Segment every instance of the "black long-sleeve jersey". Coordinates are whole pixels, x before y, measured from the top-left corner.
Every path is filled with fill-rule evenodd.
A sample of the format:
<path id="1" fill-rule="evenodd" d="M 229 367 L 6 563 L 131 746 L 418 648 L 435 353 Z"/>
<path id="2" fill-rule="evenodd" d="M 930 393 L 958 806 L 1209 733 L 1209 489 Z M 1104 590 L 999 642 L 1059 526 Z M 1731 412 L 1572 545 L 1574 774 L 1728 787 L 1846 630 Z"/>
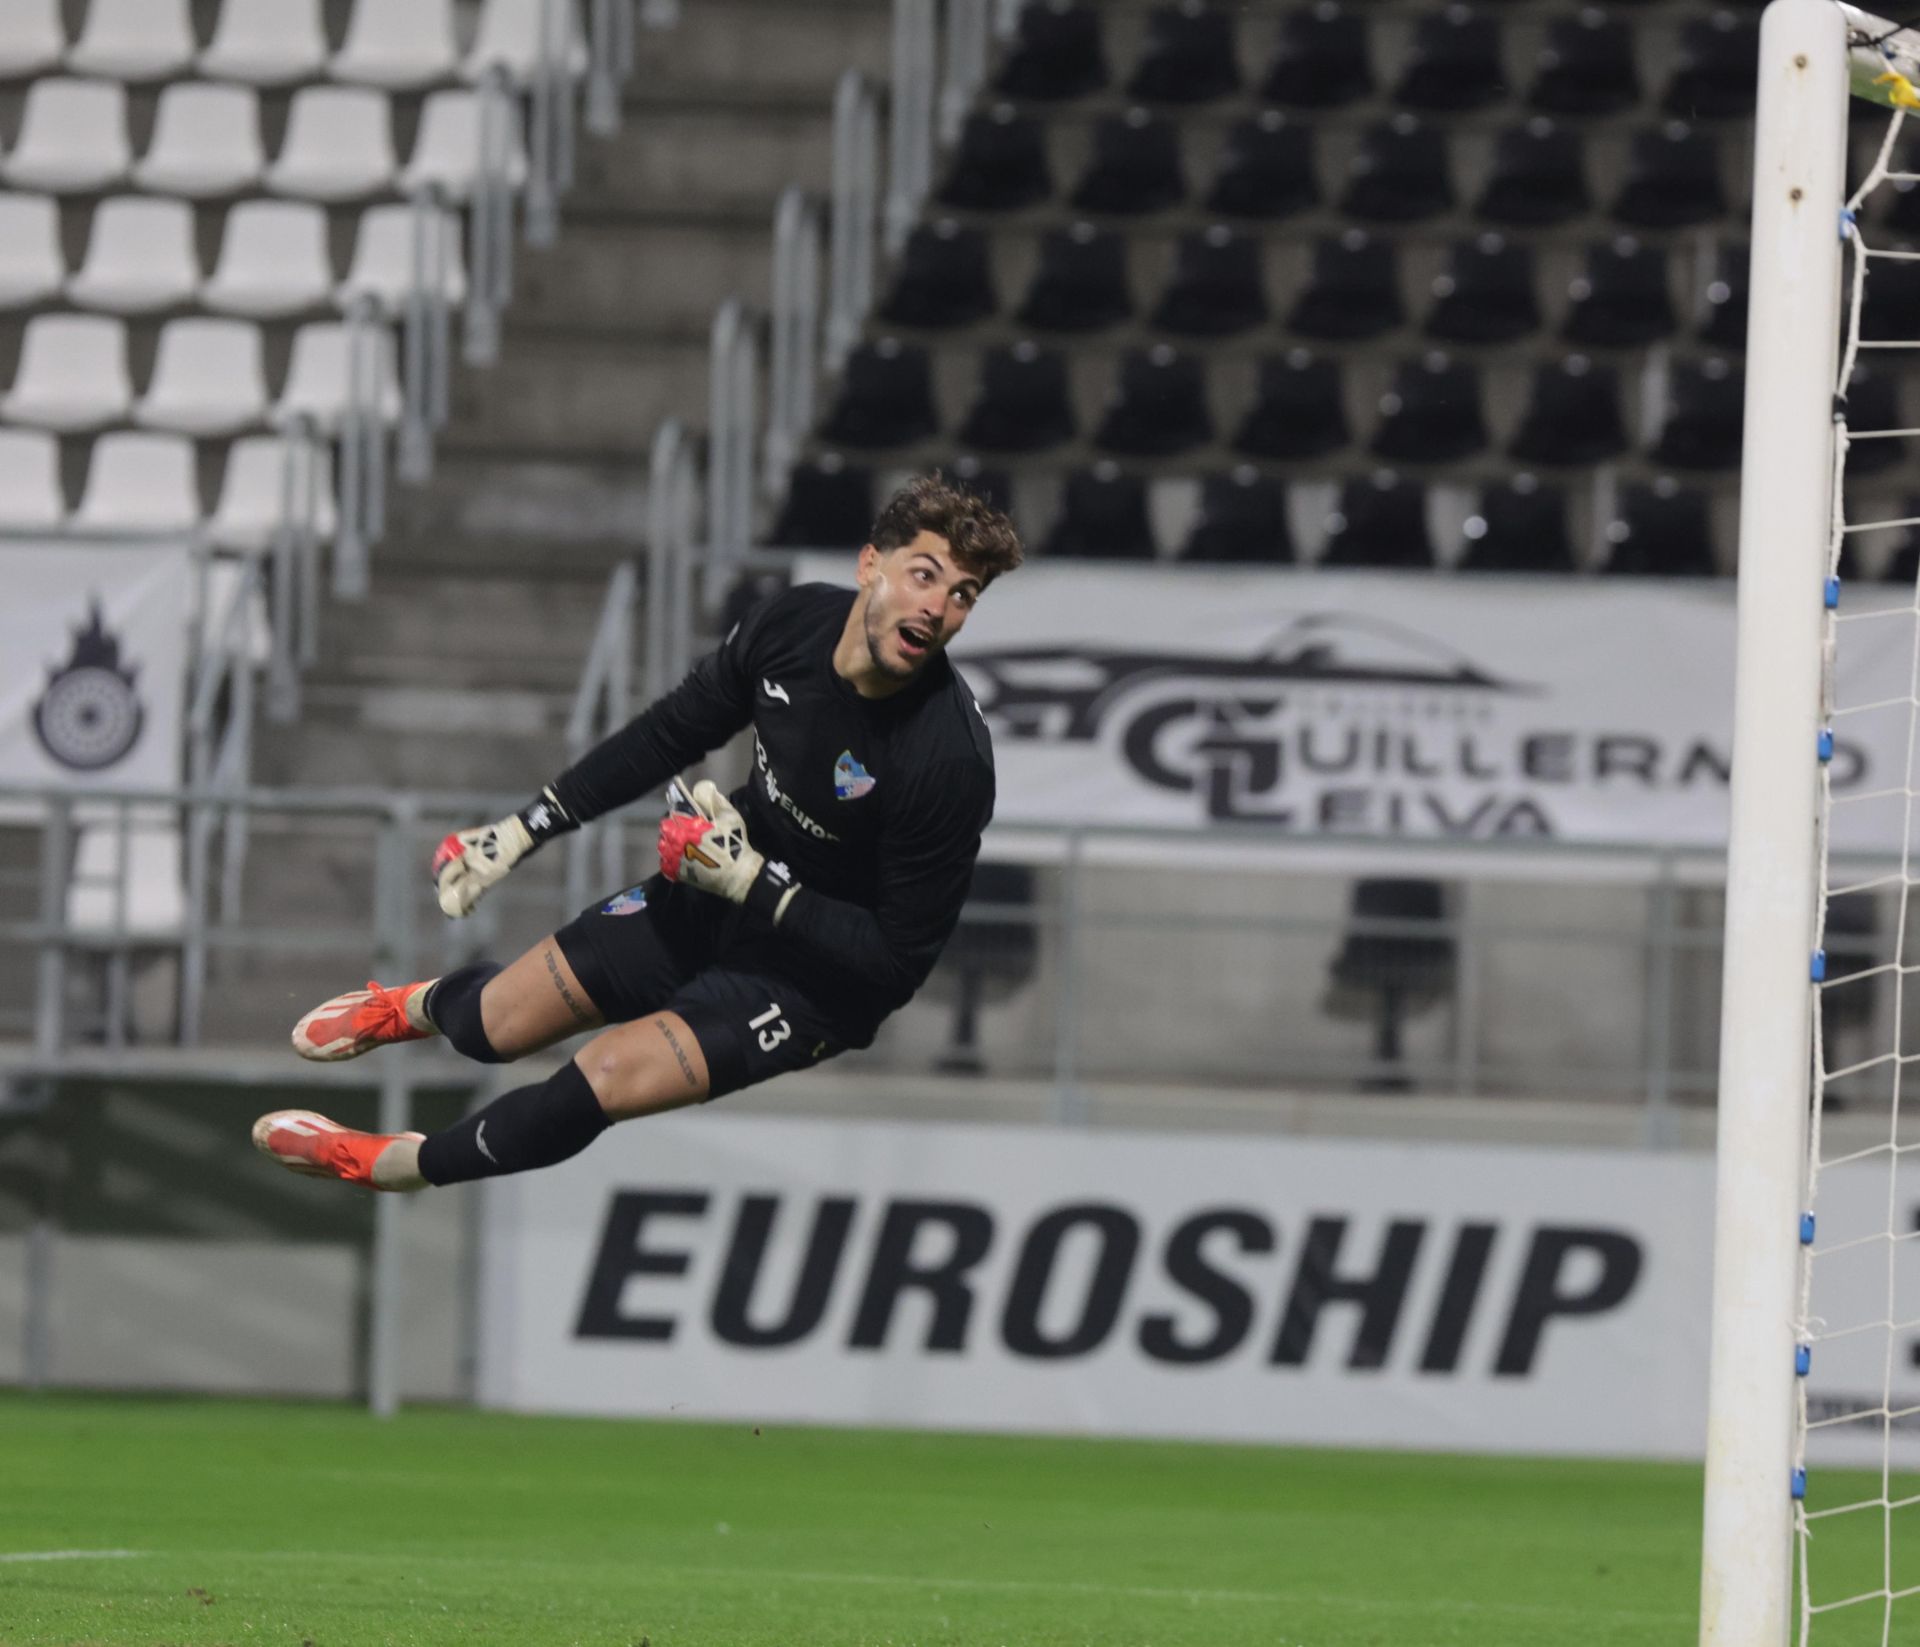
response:
<path id="1" fill-rule="evenodd" d="M 925 980 L 958 920 L 995 793 L 991 738 L 973 695 L 942 653 L 930 660 L 915 683 L 889 698 L 865 699 L 832 668 L 832 655 L 856 595 L 845 588 L 814 584 L 794 587 L 756 607 L 681 683 L 556 779 L 553 792 L 574 819 L 585 822 L 648 793 L 752 724 L 756 769 L 731 799 L 745 817 L 750 841 L 769 861 L 784 862 L 799 885 L 777 927 L 777 941 L 813 983 L 863 1020 L 875 1023 L 909 999 Z"/>

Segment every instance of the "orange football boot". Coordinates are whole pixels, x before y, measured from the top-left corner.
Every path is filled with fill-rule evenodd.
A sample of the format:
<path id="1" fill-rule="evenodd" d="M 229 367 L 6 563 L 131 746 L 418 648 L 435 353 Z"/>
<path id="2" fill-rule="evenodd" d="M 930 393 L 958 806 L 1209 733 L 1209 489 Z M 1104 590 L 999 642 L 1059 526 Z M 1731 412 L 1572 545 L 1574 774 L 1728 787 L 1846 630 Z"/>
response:
<path id="1" fill-rule="evenodd" d="M 293 1047 L 301 1057 L 315 1061 L 339 1061 L 360 1056 L 377 1046 L 426 1038 L 438 1033 L 424 1014 L 424 994 L 432 980 L 388 989 L 370 980 L 365 990 L 342 993 L 309 1012 L 294 1027 L 291 1037 Z"/>
<path id="2" fill-rule="evenodd" d="M 373 1166 L 384 1150 L 398 1139 L 422 1140 L 424 1133 L 412 1132 L 391 1135 L 364 1132 L 344 1127 L 312 1111 L 284 1110 L 262 1115 L 251 1128 L 255 1147 L 290 1170 L 307 1176 L 328 1177 L 381 1189 L 389 1188 L 373 1182 Z"/>

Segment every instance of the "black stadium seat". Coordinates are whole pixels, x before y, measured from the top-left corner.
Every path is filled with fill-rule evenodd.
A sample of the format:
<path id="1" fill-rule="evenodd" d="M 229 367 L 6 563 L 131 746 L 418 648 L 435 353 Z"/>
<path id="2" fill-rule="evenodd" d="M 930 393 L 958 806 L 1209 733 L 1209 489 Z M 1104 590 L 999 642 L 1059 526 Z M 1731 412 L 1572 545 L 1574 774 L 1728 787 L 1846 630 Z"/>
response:
<path id="1" fill-rule="evenodd" d="M 1508 451 L 1521 462 L 1554 465 L 1593 464 L 1622 454 L 1628 441 L 1621 416 L 1619 384 L 1615 370 L 1578 354 L 1536 369 L 1528 402 Z"/>
<path id="2" fill-rule="evenodd" d="M 966 227 L 949 218 L 938 218 L 915 227 L 905 248 L 891 289 L 878 311 L 881 320 L 895 326 L 941 329 L 965 326 L 996 313 L 998 306 L 991 275 L 987 237 L 977 228 Z"/>
<path id="3" fill-rule="evenodd" d="M 1728 120 L 1749 118 L 1754 112 L 1758 75 L 1758 21 L 1724 9 L 1703 18 L 1693 18 L 1683 25 L 1680 36 L 1679 59 L 1661 100 L 1664 111 L 1683 120 Z"/>
<path id="4" fill-rule="evenodd" d="M 1533 474 L 1522 471 L 1506 482 L 1482 492 L 1477 511 L 1464 524 L 1466 547 L 1456 569 L 1471 572 L 1570 572 L 1573 568 L 1573 554 L 1568 534 L 1566 496 L 1560 488 L 1542 484 Z"/>
<path id="5" fill-rule="evenodd" d="M 1314 167 L 1311 129 L 1306 123 L 1292 120 L 1277 109 L 1267 109 L 1228 128 L 1216 173 L 1205 203 L 1207 209 L 1224 215 L 1257 219 L 1278 219 L 1306 210 L 1318 203 L 1319 189 Z"/>
<path id="6" fill-rule="evenodd" d="M 1728 209 L 1720 172 L 1718 147 L 1711 135 L 1680 121 L 1669 121 L 1658 128 L 1634 133 L 1625 174 L 1610 210 L 1617 220 L 1642 227 L 1671 228 L 1690 226 L 1726 216 Z"/>
<path id="7" fill-rule="evenodd" d="M 1405 108 L 1434 111 L 1457 111 L 1481 107 L 1502 99 L 1507 90 L 1497 22 L 1464 4 L 1452 4 L 1421 17 L 1415 28 L 1412 46 L 1395 91 L 1395 101 Z"/>
<path id="8" fill-rule="evenodd" d="M 1511 342 L 1537 331 L 1542 324 L 1536 293 L 1536 273 L 1531 248 L 1494 232 L 1486 232 L 1451 247 L 1447 269 L 1433 281 L 1433 302 L 1424 320 L 1424 330 L 1432 337 L 1460 343 L 1491 344 Z"/>
<path id="9" fill-rule="evenodd" d="M 1664 250 L 1627 235 L 1589 248 L 1585 269 L 1570 285 L 1570 304 L 1563 334 L 1572 342 L 1601 347 L 1640 347 L 1671 336 L 1677 327 L 1669 286 L 1668 263 Z"/>
<path id="10" fill-rule="evenodd" d="M 979 389 L 958 436 L 964 445 L 983 451 L 1001 453 L 1038 452 L 1071 439 L 1077 430 L 1068 394 L 1066 367 L 1060 356 L 1025 339 L 1006 347 L 989 351 L 983 359 Z"/>
<path id="11" fill-rule="evenodd" d="M 1204 363 L 1197 357 L 1183 354 L 1169 345 L 1159 344 L 1126 353 L 1120 362 L 1117 389 L 1094 438 L 1100 449 L 1125 456 L 1154 457 L 1177 455 L 1209 442 L 1214 434 L 1207 401 Z"/>
<path id="12" fill-rule="evenodd" d="M 1053 332 L 1083 332 L 1104 329 L 1124 322 L 1135 313 L 1127 276 L 1127 242 L 1123 236 L 1079 220 L 1063 228 L 1048 231 L 1040 243 L 1038 267 L 1015 316 L 1022 325 Z"/>
<path id="13" fill-rule="evenodd" d="M 1488 443 L 1479 378 L 1473 367 L 1440 351 L 1430 351 L 1419 359 L 1401 364 L 1381 405 L 1381 419 L 1371 446 L 1375 455 L 1398 463 L 1435 463 L 1457 461 L 1483 451 Z"/>
<path id="14" fill-rule="evenodd" d="M 1341 106 L 1369 96 L 1374 91 L 1366 26 L 1359 12 L 1349 12 L 1333 0 L 1318 0 L 1284 15 L 1276 50 L 1261 91 L 1265 101 L 1291 107 L 1322 108 Z"/>
<path id="15" fill-rule="evenodd" d="M 1098 7 L 1067 0 L 1029 0 L 1020 13 L 1016 38 L 994 83 L 1001 95 L 1044 101 L 1070 100 L 1105 88 L 1109 79 Z"/>
<path id="16" fill-rule="evenodd" d="M 1390 470 L 1377 470 L 1367 476 L 1350 480 L 1343 486 L 1336 511 L 1329 517 L 1322 564 L 1339 567 L 1382 567 L 1429 568 L 1435 563 L 1427 526 L 1425 489 Z"/>
<path id="17" fill-rule="evenodd" d="M 822 454 L 815 462 L 797 465 L 788 476 L 788 491 L 774 527 L 772 541 L 776 546 L 799 548 L 837 548 L 864 542 L 873 524 L 873 474 L 869 469 L 847 465 L 837 454 Z"/>
<path id="18" fill-rule="evenodd" d="M 1920 337 L 1920 259 L 1909 261 L 1916 249 L 1907 241 L 1894 241 L 1883 247 L 1873 247 L 1868 259 L 1861 310 L 1860 335 L 1863 341 L 1911 341 Z M 1743 260 L 1738 269 L 1741 332 L 1743 345 L 1747 268 Z M 1724 280 L 1733 272 L 1725 266 L 1734 260 L 1723 252 L 1722 265 L 1716 269 L 1716 278 Z M 1733 249 L 1744 258 L 1749 249 L 1742 246 Z"/>
<path id="19" fill-rule="evenodd" d="M 1857 364 L 1845 390 L 1844 404 L 1847 426 L 1853 432 L 1900 429 L 1913 426 L 1901 407 L 1897 378 Z M 1847 460 L 1848 476 L 1880 473 L 1905 462 L 1908 442 L 1902 439 L 1867 439 L 1851 443 Z"/>
<path id="20" fill-rule="evenodd" d="M 1716 355 L 1699 360 L 1674 362 L 1669 369 L 1666 418 L 1649 454 L 1653 461 L 1671 467 L 1694 470 L 1731 470 L 1739 464 L 1744 400 L 1744 375 L 1735 362 Z"/>
<path id="21" fill-rule="evenodd" d="M 1196 104 L 1232 95 L 1240 89 L 1240 72 L 1235 53 L 1232 18 L 1201 0 L 1183 0 L 1179 3 L 1159 5 L 1147 18 L 1147 38 L 1127 84 L 1127 95 L 1144 101 L 1177 104 Z"/>
<path id="22" fill-rule="evenodd" d="M 1174 272 L 1155 305 L 1150 322 L 1156 329 L 1188 336 L 1227 336 L 1264 324 L 1270 316 L 1261 267 L 1261 243 L 1258 238 L 1240 235 L 1221 224 L 1180 239 Z"/>
<path id="23" fill-rule="evenodd" d="M 1503 130 L 1496 139 L 1492 168 L 1475 208 L 1477 215 L 1490 222 L 1513 226 L 1544 227 L 1563 222 L 1591 209 L 1583 149 L 1577 132 L 1538 115 L 1520 125 Z"/>
<path id="24" fill-rule="evenodd" d="M 1303 336 L 1319 339 L 1358 339 L 1376 336 L 1404 323 L 1405 314 L 1392 242 L 1350 228 L 1340 235 L 1316 243 L 1309 279 L 1286 319 L 1289 329 Z"/>
<path id="25" fill-rule="evenodd" d="M 1063 491 L 1062 510 L 1042 549 L 1046 556 L 1067 556 L 1102 559 L 1154 559 L 1156 551 L 1148 515 L 1145 481 L 1122 470 L 1118 464 L 1104 460 L 1067 478 Z"/>
<path id="26" fill-rule="evenodd" d="M 888 336 L 857 347 L 847 361 L 837 401 L 822 428 L 823 437 L 834 444 L 868 450 L 899 448 L 934 435 L 938 428 L 932 395 L 931 363 L 925 350 Z"/>
<path id="27" fill-rule="evenodd" d="M 1366 130 L 1350 164 L 1348 184 L 1339 207 L 1349 217 L 1376 222 L 1411 222 L 1447 211 L 1453 206 L 1453 191 L 1448 166 L 1448 146 L 1443 132 L 1425 125 L 1412 114 L 1401 112 Z"/>
<path id="28" fill-rule="evenodd" d="M 950 481 L 990 503 L 996 509 L 1012 514 L 1015 504 L 1013 482 L 1010 471 L 983 465 L 977 457 L 963 452 L 944 468 Z"/>
<path id="29" fill-rule="evenodd" d="M 1714 264 L 1699 300 L 1698 331 L 1701 339 L 1719 348 L 1741 350 L 1746 347 L 1749 297 L 1750 247 L 1744 242 L 1722 242 L 1715 251 Z M 1895 267 L 1920 269 L 1920 265 L 1882 265 L 1869 270 L 1869 293 L 1863 314 L 1863 327 L 1874 323 L 1876 294 L 1872 284 L 1882 270 Z M 1916 326 L 1920 328 L 1920 287 L 1915 287 L 1912 312 Z M 1888 334 L 1911 337 L 1917 332 L 1910 330 Z"/>
<path id="30" fill-rule="evenodd" d="M 1200 514 L 1181 551 L 1183 561 L 1268 564 L 1292 561 L 1294 552 L 1288 524 L 1286 493 L 1282 482 L 1264 475 L 1254 465 L 1239 465 L 1229 471 L 1203 477 Z"/>
<path id="31" fill-rule="evenodd" d="M 1260 362 L 1255 399 L 1233 438 L 1234 449 L 1248 456 L 1279 460 L 1309 459 L 1340 450 L 1351 442 L 1338 361 L 1297 347 L 1279 356 L 1267 357 Z"/>
<path id="32" fill-rule="evenodd" d="M 1614 575 L 1713 577 L 1716 573 L 1709 498 L 1703 492 L 1683 487 L 1671 477 L 1662 476 L 1649 483 L 1636 483 L 1622 488 L 1617 515 L 1604 529 L 1610 550 L 1601 570 Z"/>
<path id="33" fill-rule="evenodd" d="M 1112 214 L 1141 215 L 1165 210 L 1184 201 L 1188 191 L 1175 127 L 1146 109 L 1134 106 L 1120 115 L 1103 117 L 1094 128 L 1092 151 L 1086 168 L 1070 195 L 1071 203 L 1079 210 Z"/>
<path id="34" fill-rule="evenodd" d="M 1594 116 L 1614 114 L 1637 106 L 1641 97 L 1633 50 L 1633 32 L 1627 21 L 1590 6 L 1551 21 L 1537 61 L 1528 101 L 1536 110 L 1555 115 Z"/>
<path id="35" fill-rule="evenodd" d="M 968 115 L 952 162 L 936 197 L 940 204 L 959 209 L 988 211 L 1015 210 L 1049 199 L 1054 192 L 1041 123 L 1006 103 L 999 103 Z"/>

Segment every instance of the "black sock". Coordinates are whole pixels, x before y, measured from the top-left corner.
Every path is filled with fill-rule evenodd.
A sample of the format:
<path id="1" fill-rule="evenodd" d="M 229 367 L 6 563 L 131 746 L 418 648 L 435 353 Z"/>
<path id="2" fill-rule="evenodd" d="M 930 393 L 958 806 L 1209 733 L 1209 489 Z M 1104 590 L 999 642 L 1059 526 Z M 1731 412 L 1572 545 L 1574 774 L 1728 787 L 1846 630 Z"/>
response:
<path id="1" fill-rule="evenodd" d="M 446 1185 L 550 1166 L 581 1152 L 611 1124 L 583 1072 L 570 1060 L 544 1083 L 508 1092 L 477 1113 L 424 1139 L 419 1148 L 419 1170 L 431 1185 Z"/>
<path id="2" fill-rule="evenodd" d="M 424 1013 L 454 1048 L 468 1059 L 489 1064 L 505 1062 L 487 1040 L 482 1021 L 481 995 L 486 983 L 502 969 L 495 963 L 481 962 L 462 967 L 439 978 L 428 988 L 423 1005 Z"/>

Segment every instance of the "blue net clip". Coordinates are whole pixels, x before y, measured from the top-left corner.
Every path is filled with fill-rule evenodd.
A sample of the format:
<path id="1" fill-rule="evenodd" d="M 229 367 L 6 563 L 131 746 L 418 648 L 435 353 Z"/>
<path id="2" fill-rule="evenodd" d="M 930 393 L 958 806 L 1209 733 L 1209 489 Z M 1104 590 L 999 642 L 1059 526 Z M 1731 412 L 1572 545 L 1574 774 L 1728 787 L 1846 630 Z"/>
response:
<path id="1" fill-rule="evenodd" d="M 1803 1343 L 1796 1346 L 1794 1361 L 1796 1376 L 1805 1377 L 1810 1373 L 1811 1361 L 1811 1348 L 1809 1344 Z"/>
<path id="2" fill-rule="evenodd" d="M 1818 734 L 1817 743 L 1817 758 L 1822 763 L 1830 762 L 1834 752 L 1834 734 L 1831 727 L 1823 727 Z"/>
<path id="3" fill-rule="evenodd" d="M 1811 980 L 1815 983 L 1821 983 L 1826 980 L 1827 972 L 1827 956 L 1824 949 L 1819 949 L 1813 952 L 1810 965 L 1810 972 Z"/>
<path id="4" fill-rule="evenodd" d="M 1830 576 L 1825 581 L 1823 588 L 1823 600 L 1825 608 L 1830 611 L 1837 609 L 1840 602 L 1841 580 L 1836 576 Z"/>
<path id="5" fill-rule="evenodd" d="M 1848 238 L 1850 230 L 1856 225 L 1856 214 L 1853 210 L 1842 208 L 1839 213 L 1838 230 L 1839 238 L 1844 241 Z"/>
<path id="6" fill-rule="evenodd" d="M 1793 1470 L 1790 1485 L 1790 1495 L 1795 1500 L 1805 1500 L 1807 1480 L 1805 1467 L 1800 1467 Z"/>
<path id="7" fill-rule="evenodd" d="M 1802 1245 L 1811 1246 L 1815 1240 L 1816 1222 L 1816 1216 L 1813 1212 L 1809 1211 L 1802 1214 L 1800 1221 L 1800 1241 Z"/>

